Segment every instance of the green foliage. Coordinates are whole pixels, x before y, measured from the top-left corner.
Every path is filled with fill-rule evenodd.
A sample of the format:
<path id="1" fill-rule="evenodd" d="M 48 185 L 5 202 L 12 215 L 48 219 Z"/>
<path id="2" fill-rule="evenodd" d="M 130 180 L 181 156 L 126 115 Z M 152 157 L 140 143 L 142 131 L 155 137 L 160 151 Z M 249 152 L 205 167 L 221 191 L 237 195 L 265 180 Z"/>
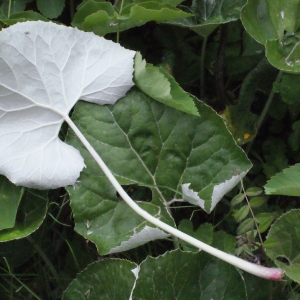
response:
<path id="1" fill-rule="evenodd" d="M 300 225 L 300 214 L 299 210 L 292 210 L 279 217 L 273 225 L 269 232 L 264 246 L 266 250 L 269 257 L 274 261 L 276 265 L 281 267 L 286 273 L 290 278 L 299 283 L 300 283 L 299 264 L 299 250 L 300 242 L 299 244 L 300 237 L 298 229 Z"/>
<path id="2" fill-rule="evenodd" d="M 46 1 L 41 0 L 37 0 L 36 2 L 38 10 L 45 16 L 50 19 L 59 17 L 61 14 L 64 8 L 65 4 L 65 0 L 50 0 L 46 2 Z"/>
<path id="3" fill-rule="evenodd" d="M 24 189 L 17 187 L 7 180 L 5 177 L 1 176 L 0 179 L 1 192 L 0 197 L 0 211 L 1 217 L 0 215 L 1 222 L 0 227 L 0 231 L 4 229 L 10 228 L 14 227 L 18 207 L 22 197 Z"/>
<path id="4" fill-rule="evenodd" d="M 252 275 L 238 272 L 235 268 L 164 232 L 134 213 L 122 199 L 72 131 L 63 126 L 59 137 L 80 151 L 86 165 L 75 185 L 52 191 L 41 191 L 14 186 L 5 177 L 0 177 L 0 293 L 4 299 L 28 299 L 32 297 L 43 299 L 100 299 L 150 299 L 298 299 L 300 291 L 299 244 L 300 148 L 299 51 L 300 1 L 258 0 L 197 0 L 186 2 L 179 0 L 70 1 L 58 0 L 0 0 L 0 29 L 29 20 L 52 21 L 78 28 L 120 43 L 124 47 L 137 51 L 133 79 L 135 86 L 117 104 L 100 106 L 80 101 L 71 112 L 72 119 L 107 164 L 117 179 L 139 206 L 157 218 L 191 236 L 217 248 L 256 264 L 281 267 L 286 273 L 284 281 L 271 284 Z M 242 180 L 245 189 L 234 186 Z M 6 64 L 0 56 L 2 70 Z"/>
<path id="5" fill-rule="evenodd" d="M 282 172 L 277 174 L 269 180 L 265 186 L 265 190 L 267 194 L 279 194 L 293 196 L 299 196 L 300 194 L 300 186 L 298 178 L 300 171 L 300 165 L 298 164 L 296 165 L 291 167 L 283 170 Z"/>

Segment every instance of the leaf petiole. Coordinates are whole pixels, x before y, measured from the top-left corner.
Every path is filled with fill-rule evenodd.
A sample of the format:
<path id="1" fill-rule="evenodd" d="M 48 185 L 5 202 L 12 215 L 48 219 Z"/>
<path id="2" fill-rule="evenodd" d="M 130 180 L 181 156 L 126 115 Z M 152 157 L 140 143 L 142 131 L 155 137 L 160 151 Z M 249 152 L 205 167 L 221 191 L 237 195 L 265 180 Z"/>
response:
<path id="1" fill-rule="evenodd" d="M 274 280 L 280 280 L 285 272 L 279 268 L 269 268 L 251 263 L 217 249 L 202 242 L 166 224 L 142 209 L 132 200 L 119 183 L 104 162 L 91 145 L 69 117 L 70 116 L 64 116 L 65 120 L 98 164 L 121 197 L 134 211 L 146 220 L 165 231 L 178 238 L 210 254 L 242 270 L 265 279 Z"/>

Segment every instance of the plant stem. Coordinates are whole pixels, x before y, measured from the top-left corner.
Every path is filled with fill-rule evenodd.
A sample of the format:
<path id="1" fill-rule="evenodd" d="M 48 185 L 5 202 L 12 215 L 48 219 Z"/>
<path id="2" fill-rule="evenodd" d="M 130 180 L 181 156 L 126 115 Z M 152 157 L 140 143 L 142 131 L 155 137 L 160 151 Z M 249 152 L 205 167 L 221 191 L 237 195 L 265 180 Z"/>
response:
<path id="1" fill-rule="evenodd" d="M 118 18 L 118 26 L 117 35 L 116 42 L 119 43 L 120 33 L 120 22 L 119 24 L 120 20 Z M 122 0 L 121 3 L 120 9 L 119 12 L 119 16 L 121 13 L 123 8 L 124 0 Z"/>
<path id="2" fill-rule="evenodd" d="M 263 122 L 275 95 L 274 84 L 273 87 L 270 93 L 264 108 L 258 120 L 256 125 L 257 131 L 258 132 Z M 279 72 L 274 83 L 277 84 L 280 82 L 283 72 L 284 71 L 279 71 Z M 245 151 L 248 154 L 250 150 L 254 140 L 252 140 L 248 145 Z"/>
<path id="3" fill-rule="evenodd" d="M 92 156 L 101 168 L 116 190 L 123 199 L 132 209 L 146 220 L 158 227 L 174 236 L 228 263 L 240 269 L 260 277 L 272 280 L 279 280 L 282 278 L 284 271 L 279 268 L 268 268 L 245 261 L 239 258 L 219 250 L 200 241 L 166 224 L 142 209 L 132 200 L 119 183 L 103 161 L 94 149 L 69 117 L 70 116 L 65 116 L 65 120 Z"/>
<path id="4" fill-rule="evenodd" d="M 207 41 L 208 37 L 205 37 L 202 44 L 201 53 L 201 58 L 200 75 L 200 99 L 202 99 L 205 94 L 205 75 L 204 77 L 205 70 L 205 66 L 204 61 L 205 63 L 205 57 Z"/>
<path id="5" fill-rule="evenodd" d="M 9 0 L 8 7 L 8 19 L 10 17 L 11 11 L 11 0 Z"/>

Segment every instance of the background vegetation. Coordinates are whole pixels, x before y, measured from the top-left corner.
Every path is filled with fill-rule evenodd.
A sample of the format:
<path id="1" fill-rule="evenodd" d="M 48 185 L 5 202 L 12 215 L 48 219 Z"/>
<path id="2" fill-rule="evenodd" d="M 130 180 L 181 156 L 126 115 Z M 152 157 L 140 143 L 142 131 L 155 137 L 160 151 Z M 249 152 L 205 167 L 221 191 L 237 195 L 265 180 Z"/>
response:
<path id="1" fill-rule="evenodd" d="M 114 158 L 123 155 L 114 148 L 101 148 L 100 142 L 96 149 L 116 174 L 120 171 L 120 180 L 133 199 L 142 201 L 141 205 L 155 214 L 156 210 L 149 203 L 162 207 L 155 192 L 161 192 L 170 202 L 167 207 L 173 219 L 164 211 L 165 221 L 205 242 L 253 263 L 284 268 L 287 274 L 281 282 L 273 282 L 242 273 L 182 242 L 178 245 L 170 239 L 152 241 L 119 253 L 108 253 L 127 238 L 108 239 L 102 231 L 99 239 L 99 232 L 89 233 L 92 221 L 105 227 L 107 220 L 104 213 L 100 222 L 95 202 L 105 199 L 118 203 L 122 202 L 104 177 L 93 170 L 93 163 L 74 136 L 63 127 L 59 136 L 80 150 L 88 167 L 83 173 L 78 186 L 46 191 L 15 187 L 4 177 L 0 177 L 0 215 L 3 222 L 0 226 L 0 292 L 2 299 L 61 299 L 64 292 L 64 299 L 128 299 L 135 279 L 131 270 L 140 264 L 144 268 L 132 299 L 299 299 L 300 272 L 298 259 L 300 240 L 299 188 L 300 112 L 299 89 L 300 73 L 299 27 L 300 1 L 288 1 L 244 0 L 183 1 L 177 0 L 126 0 L 113 2 L 90 0 L 83 1 L 69 0 L 2 0 L 0 4 L 0 23 L 2 28 L 28 20 L 51 21 L 89 31 L 121 44 L 125 48 L 140 52 L 148 64 L 149 72 L 172 83 L 170 96 L 160 97 L 162 90 L 150 94 L 136 72 L 134 80 L 138 87 L 130 91 L 123 102 L 110 109 L 120 125 L 126 126 L 127 118 L 132 118 L 147 134 L 143 121 L 155 122 L 147 112 L 149 107 L 169 115 L 165 124 L 183 120 L 167 151 L 176 151 L 177 143 L 185 143 L 181 136 L 188 135 L 191 128 L 203 128 L 203 143 L 212 154 L 223 147 L 241 156 L 231 137 L 243 149 L 253 166 L 241 182 L 222 199 L 212 211 L 208 200 L 205 210 L 182 200 L 182 193 L 177 189 L 179 182 L 172 184 L 172 171 L 155 190 L 149 181 L 138 178 L 122 179 L 132 161 L 125 161 L 125 166 L 104 151 L 113 151 Z M 85 125 L 108 117 L 104 109 L 95 110 L 79 102 L 72 114 L 73 121 L 82 125 L 81 130 L 96 141 L 104 141 L 107 137 Z M 133 225 L 128 231 L 145 225 L 140 219 L 130 222 L 133 212 L 122 204 L 117 211 L 125 224 Z M 232 176 L 239 175 L 251 165 L 244 156 L 231 167 Z M 207 130 L 208 120 L 214 124 L 210 128 L 222 136 L 213 143 L 205 144 L 211 137 Z M 146 106 L 129 106 L 130 101 L 137 98 Z M 207 173 L 210 167 L 202 161 L 198 165 Z M 223 119 L 231 135 L 220 124 L 220 115 Z M 185 103 L 176 103 L 177 98 L 189 97 Z M 111 235 L 114 224 L 109 224 L 107 231 Z M 274 177 L 292 164 L 296 166 Z M 179 169 L 174 161 L 174 173 Z M 86 213 L 83 203 L 91 210 Z M 133 113 L 138 107 L 140 115 Z M 223 162 L 217 157 L 215 164 Z M 125 113 L 126 119 L 122 119 L 121 112 Z M 211 177 L 206 185 L 213 184 Z M 115 130 L 116 141 L 119 133 Z"/>

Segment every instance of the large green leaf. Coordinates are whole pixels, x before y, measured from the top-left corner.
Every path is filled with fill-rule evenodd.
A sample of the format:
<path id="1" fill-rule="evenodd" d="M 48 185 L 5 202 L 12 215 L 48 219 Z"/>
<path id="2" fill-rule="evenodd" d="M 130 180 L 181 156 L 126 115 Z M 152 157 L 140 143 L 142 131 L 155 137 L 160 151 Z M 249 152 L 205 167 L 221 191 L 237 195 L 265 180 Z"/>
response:
<path id="1" fill-rule="evenodd" d="M 38 229 L 42 223 L 46 215 L 48 204 L 47 197 L 46 199 L 47 192 L 43 191 L 33 190 L 27 190 L 24 195 L 18 209 L 16 221 L 14 227 L 9 229 L 4 229 L 0 231 L 0 242 L 4 242 L 22 238 L 27 236 Z"/>
<path id="2" fill-rule="evenodd" d="M 111 32 L 123 31 L 130 28 L 140 26 L 150 21 L 162 22 L 168 20 L 187 17 L 192 15 L 182 11 L 167 3 L 161 3 L 153 1 L 138 3 L 132 3 L 124 7 L 122 11 L 118 12 L 109 2 L 98 2 L 90 0 L 82 4 L 75 15 L 72 25 L 84 30 L 91 31 L 99 35 L 104 35 Z"/>
<path id="3" fill-rule="evenodd" d="M 142 57 L 140 53 L 136 53 L 135 60 L 135 65 L 134 80 L 137 86 L 146 94 L 158 101 L 182 111 L 191 114 L 199 116 L 199 114 L 192 98 L 178 85 L 173 77 L 162 67 L 156 67 L 150 64 L 146 64 L 146 60 L 142 60 Z"/>
<path id="4" fill-rule="evenodd" d="M 148 186 L 152 191 L 152 203 L 141 203 L 149 212 L 172 224 L 172 220 L 167 214 L 166 203 L 174 198 L 182 198 L 182 187 L 184 183 L 184 198 L 210 212 L 226 192 L 235 185 L 251 166 L 242 150 L 238 148 L 225 126 L 223 121 L 212 109 L 201 102 L 198 103 L 198 108 L 201 113 L 201 117 L 186 114 L 162 104 L 150 98 L 134 87 L 128 95 L 113 106 L 106 106 L 102 107 L 81 102 L 76 106 L 72 119 L 94 147 L 117 178 L 123 184 L 138 184 L 142 186 Z M 139 217 L 132 213 L 130 209 L 116 197 L 116 193 L 93 160 L 70 130 L 67 141 L 79 149 L 85 160 L 86 168 L 81 174 L 80 180 L 74 188 L 68 188 L 71 198 L 71 204 L 78 232 L 96 243 L 100 253 L 106 253 L 112 248 L 117 247 L 131 237 L 136 239 L 136 234 L 145 229 L 146 223 Z M 165 237 L 156 232 L 154 237 Z M 153 238 L 144 239 L 144 243 Z"/>
<path id="5" fill-rule="evenodd" d="M 76 277 L 69 286 L 62 296 L 64 300 L 84 299 L 97 300 L 110 300 L 114 299 L 119 300 L 126 300 L 130 299 L 131 291 L 135 281 L 135 274 L 131 271 L 138 266 L 134 263 L 126 260 L 114 259 L 108 259 L 93 263 L 80 273 Z"/>
<path id="6" fill-rule="evenodd" d="M 133 263 L 125 260 L 109 259 L 94 263 L 89 266 L 76 277 L 62 296 L 64 300 L 71 299 L 99 299 L 100 294 L 102 299 L 184 299 L 188 300 L 201 299 L 217 299 L 232 300 L 245 299 L 246 295 L 243 280 L 238 271 L 233 267 L 202 252 L 194 253 L 189 253 L 176 250 L 165 254 L 156 258 L 149 257 L 138 267 Z"/>
<path id="7" fill-rule="evenodd" d="M 300 250 L 300 234 L 299 230 L 300 224 L 300 210 L 292 210 L 278 218 L 271 228 L 268 234 L 264 247 L 268 256 L 274 261 L 276 265 L 284 270 L 287 276 L 300 284 L 300 260 L 299 256 Z"/>
<path id="8" fill-rule="evenodd" d="M 4 229 L 12 228 L 15 224 L 15 220 L 19 204 L 21 200 L 23 193 L 23 189 L 14 185 L 4 176 L 0 176 L 0 221 L 1 219 L 0 226 L 0 231 Z"/>
<path id="9" fill-rule="evenodd" d="M 241 15 L 241 19 L 245 28 L 251 36 L 259 42 L 266 45 L 266 55 L 271 64 L 282 70 L 300 73 L 300 63 L 299 59 L 300 51 L 299 43 L 300 13 L 300 0 L 283 1 L 279 0 L 249 0 L 242 10 Z"/>
<path id="10" fill-rule="evenodd" d="M 282 172 L 277 174 L 269 180 L 265 186 L 265 190 L 266 194 L 275 194 L 291 196 L 300 196 L 300 164 L 297 164 L 293 166 L 283 170 Z"/>
<path id="11" fill-rule="evenodd" d="M 198 253 L 189 253 L 176 250 L 165 254 L 156 258 L 148 257 L 145 261 L 141 263 L 137 281 L 133 293 L 133 299 L 183 299 L 187 300 L 202 299 L 212 299 L 235 300 L 246 299 L 245 288 L 242 277 L 235 268 L 202 252 Z"/>

